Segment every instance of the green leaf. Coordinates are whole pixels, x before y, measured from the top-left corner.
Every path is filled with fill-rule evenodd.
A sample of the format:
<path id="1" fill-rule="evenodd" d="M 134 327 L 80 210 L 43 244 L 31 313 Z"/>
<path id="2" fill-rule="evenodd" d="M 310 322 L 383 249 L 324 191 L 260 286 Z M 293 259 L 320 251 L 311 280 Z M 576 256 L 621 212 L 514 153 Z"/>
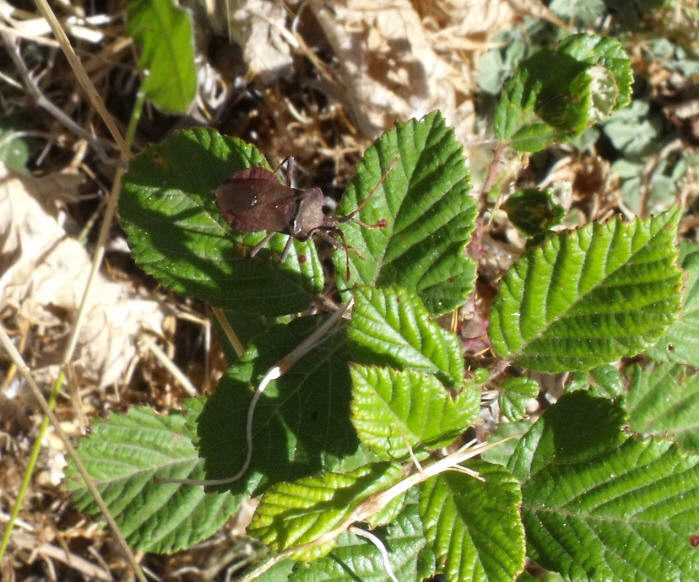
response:
<path id="1" fill-rule="evenodd" d="M 158 108 L 167 113 L 185 113 L 196 95 L 197 82 L 194 58 L 193 33 L 190 13 L 176 6 L 171 0 L 130 0 L 127 4 L 128 31 L 142 51 L 138 64 L 139 68 L 145 72 L 146 78 L 142 85 L 141 89 Z"/>
<path id="2" fill-rule="evenodd" d="M 484 101 L 492 95 L 497 95 L 501 90 L 504 82 L 512 76 L 518 64 L 527 53 L 530 42 L 529 34 L 531 31 L 521 27 L 503 28 L 494 36 L 492 44 L 493 48 L 481 56 L 478 63 L 476 81 L 480 89 L 486 93 Z"/>
<path id="3" fill-rule="evenodd" d="M 589 34 L 576 34 L 564 40 L 554 49 L 545 49 L 527 58 L 521 63 L 512 79 L 506 84 L 495 112 L 494 129 L 498 140 L 509 142 L 516 150 L 532 152 L 544 149 L 556 141 L 568 141 L 579 135 L 588 127 L 602 120 L 614 110 L 626 106 L 630 100 L 632 73 L 629 60 L 618 41 Z"/>
<path id="4" fill-rule="evenodd" d="M 531 474 L 537 473 L 548 460 L 543 455 L 544 450 L 549 456 L 558 451 L 571 458 L 578 452 L 582 455 L 582 461 L 593 459 L 597 451 L 605 451 L 609 449 L 611 440 L 623 440 L 618 428 L 625 422 L 625 412 L 617 405 L 610 407 L 609 401 L 602 398 L 594 398 L 585 392 L 577 391 L 559 399 L 552 412 L 546 412 L 557 420 L 566 417 L 568 423 L 564 430 L 555 431 L 556 425 L 539 420 L 519 441 L 516 448 L 509 461 L 508 468 L 520 481 L 524 481 Z M 590 432 L 588 426 L 594 426 L 596 431 Z M 584 434 L 585 440 L 578 438 Z M 534 456 L 538 451 L 539 457 Z"/>
<path id="5" fill-rule="evenodd" d="M 265 233 L 237 234 L 228 226 L 216 206 L 212 191 L 228 177 L 244 167 L 268 165 L 261 154 L 252 146 L 235 138 L 223 137 L 210 129 L 195 129 L 177 133 L 133 159 L 124 178 L 119 210 L 122 224 L 127 233 L 134 258 L 141 267 L 169 288 L 229 310 L 268 315 L 281 315 L 304 310 L 323 286 L 322 270 L 313 242 L 295 242 L 286 263 L 282 264 L 277 260 L 288 237 L 279 234 L 254 258 L 246 257 L 245 249 L 261 241 Z"/>
<path id="6" fill-rule="evenodd" d="M 350 370 L 354 389 L 352 405 L 353 422 L 361 442 L 386 459 L 398 459 L 408 455 L 411 450 L 416 454 L 426 448 L 430 450 L 449 444 L 465 430 L 480 410 L 480 391 L 467 387 L 454 400 L 436 377 L 413 369 L 400 370 L 370 366 L 352 365 Z"/>
<path id="7" fill-rule="evenodd" d="M 360 580 L 364 582 L 386 582 L 390 580 L 386 572 L 382 557 L 376 547 L 363 538 L 344 532 L 337 539 L 336 546 L 329 555 L 318 559 L 310 563 L 297 562 L 292 575 L 283 579 L 292 582 L 356 582 Z M 411 492 L 408 503 L 404 505 L 401 512 L 391 524 L 373 531 L 386 547 L 390 566 L 399 581 L 420 581 L 434 573 L 434 556 L 425 539 L 422 523 L 418 510 L 417 495 Z M 264 577 L 258 578 L 259 582 L 268 581 Z"/>
<path id="8" fill-rule="evenodd" d="M 499 404 L 501 412 L 510 422 L 514 422 L 522 418 L 526 415 L 526 406 L 531 399 L 538 396 L 540 389 L 538 382 L 531 378 L 525 377 L 517 377 L 513 378 L 507 378 L 502 384 L 502 390 L 499 395 Z"/>
<path id="9" fill-rule="evenodd" d="M 603 397 L 614 399 L 619 396 L 625 393 L 626 389 L 620 373 L 618 369 L 608 364 L 594 368 L 588 372 L 576 372 L 571 374 L 571 378 L 565 388 L 566 392 L 572 392 L 578 390 L 585 390 L 594 396 Z"/>
<path id="10" fill-rule="evenodd" d="M 524 534 L 518 508 L 521 498 L 518 483 L 504 467 L 480 461 L 471 461 L 467 468 L 478 471 L 487 482 L 456 472 L 444 473 L 425 482 L 421 487 L 420 510 L 427 537 L 448 580 L 510 581 L 524 568 Z"/>
<path id="11" fill-rule="evenodd" d="M 338 530 L 334 537 L 331 533 L 338 528 L 346 530 L 352 522 L 344 524 L 358 505 L 372 495 L 387 489 L 400 480 L 402 473 L 399 465 L 384 462 L 365 466 L 346 473 L 325 473 L 288 483 L 279 483 L 270 488 L 263 496 L 247 532 L 278 552 L 316 541 L 320 536 L 331 534 L 328 540 L 320 546 L 298 554 L 298 559 L 312 559 L 328 553 L 334 545 L 335 538 L 342 532 Z"/>
<path id="12" fill-rule="evenodd" d="M 460 387 L 463 379 L 464 363 L 457 337 L 432 322 L 423 304 L 415 294 L 401 288 L 380 289 L 369 287 L 361 287 L 355 290 L 356 303 L 348 332 L 353 359 L 359 363 L 374 364 L 393 367 L 409 367 L 435 374 L 449 386 Z"/>
<path id="13" fill-rule="evenodd" d="M 623 411 L 607 400 L 594 398 L 583 392 L 575 392 L 559 399 L 521 441 L 511 463 L 522 475 L 522 516 L 526 531 L 528 556 L 547 569 L 559 572 L 568 579 L 628 580 L 631 572 L 634 580 L 671 580 L 694 579 L 699 565 L 699 556 L 689 543 L 699 521 L 699 457 L 683 456 L 676 445 L 662 440 L 639 440 L 622 435 Z"/>
<path id="14" fill-rule="evenodd" d="M 662 364 L 655 366 L 650 366 L 643 371 L 638 365 L 632 366 L 627 372 L 630 381 L 630 385 L 626 403 L 629 413 L 631 430 L 648 434 L 669 434 L 675 437 L 684 450 L 694 454 L 699 453 L 699 387 L 699 375 L 690 372 L 682 365 Z"/>
<path id="15" fill-rule="evenodd" d="M 154 478 L 202 479 L 204 475 L 202 464 L 191 441 L 193 424 L 201 409 L 200 401 L 190 400 L 185 403 L 185 414 L 171 412 L 168 416 L 160 416 L 148 408 L 134 408 L 126 414 L 113 414 L 106 420 L 98 419 L 94 421 L 90 435 L 81 440 L 78 452 L 116 521 L 130 546 L 143 551 L 167 553 L 190 547 L 195 543 L 214 534 L 239 507 L 242 497 L 228 494 L 206 493 L 203 488 L 187 485 L 154 483 Z M 71 493 L 79 509 L 95 517 L 101 514 L 71 461 L 66 472 L 65 488 Z"/>
<path id="16" fill-rule="evenodd" d="M 32 140 L 28 139 L 25 134 L 31 129 L 31 123 L 25 116 L 15 115 L 2 115 L 0 118 L 0 162 L 15 172 L 22 174 L 27 174 L 27 165 L 30 155 L 30 150 L 34 149 Z"/>
<path id="17" fill-rule="evenodd" d="M 346 191 L 337 215 L 346 215 L 353 211 L 379 181 L 394 159 L 398 162 L 358 216 L 364 223 L 373 224 L 385 219 L 388 224 L 382 228 L 368 229 L 355 222 L 346 222 L 340 225 L 349 246 L 361 254 L 351 253 L 351 279 L 344 282 L 344 258 L 339 253 L 334 257 L 340 289 L 360 283 L 382 287 L 398 285 L 417 292 L 433 315 L 445 313 L 463 304 L 474 283 L 476 265 L 463 253 L 475 224 L 476 204 L 469 194 L 469 177 L 461 147 L 439 113 L 435 111 L 419 121 L 413 120 L 385 133 L 365 154 L 352 181 Z"/>
<path id="18" fill-rule="evenodd" d="M 350 403 L 351 389 L 345 333 L 340 329 L 306 355 L 264 391 L 255 409 L 252 427 L 253 453 L 250 468 L 241 479 L 225 486 L 234 492 L 259 493 L 271 484 L 294 479 L 335 467 L 340 460 L 354 453 L 358 445 L 356 434 L 350 420 Z M 229 368 L 208 400 L 199 420 L 200 453 L 204 460 L 208 479 L 228 478 L 238 473 L 247 455 L 246 428 L 249 405 L 255 390 L 267 370 L 285 356 L 316 328 L 318 318 L 300 318 L 287 325 L 279 325 L 259 336 L 237 363 Z"/>
<path id="19" fill-rule="evenodd" d="M 680 311 L 678 320 L 669 327 L 667 331 L 656 344 L 647 353 L 648 357 L 661 361 L 686 363 L 699 368 L 699 245 L 692 243 L 686 243 L 680 246 L 680 264 L 686 273 Z"/>
<path id="20" fill-rule="evenodd" d="M 565 212 L 564 208 L 556 203 L 551 190 L 544 191 L 534 188 L 520 190 L 508 198 L 502 208 L 507 212 L 509 219 L 516 227 L 528 236 L 540 235 L 546 232 L 552 227 L 560 223 L 564 216 Z"/>
<path id="21" fill-rule="evenodd" d="M 625 390 L 623 380 L 618 369 L 610 365 L 605 365 L 594 368 L 589 372 L 600 392 L 604 392 L 604 396 L 614 398 L 623 394 Z"/>
<path id="22" fill-rule="evenodd" d="M 681 209 L 676 207 L 670 211 L 645 221 L 635 220 L 625 225 L 618 218 L 605 224 L 592 223 L 574 232 L 561 233 L 519 259 L 501 280 L 498 294 L 491 311 L 490 339 L 497 354 L 515 359 L 522 366 L 545 372 L 557 372 L 589 369 L 625 356 L 635 355 L 656 341 L 676 317 L 680 302 L 679 287 L 682 273 L 675 264 L 676 252 L 674 240 Z"/>

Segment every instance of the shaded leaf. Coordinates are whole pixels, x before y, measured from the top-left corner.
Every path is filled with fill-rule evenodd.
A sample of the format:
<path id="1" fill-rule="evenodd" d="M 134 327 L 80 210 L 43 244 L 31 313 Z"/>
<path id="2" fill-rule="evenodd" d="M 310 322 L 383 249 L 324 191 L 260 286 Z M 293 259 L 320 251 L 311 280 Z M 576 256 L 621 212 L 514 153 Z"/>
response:
<path id="1" fill-rule="evenodd" d="M 229 310 L 268 315 L 281 315 L 304 310 L 323 286 L 322 269 L 313 243 L 295 241 L 288 259 L 283 265 L 278 259 L 288 238 L 279 234 L 254 258 L 246 257 L 246 251 L 263 238 L 265 233 L 241 234 L 233 232 L 216 207 L 212 191 L 228 177 L 244 167 L 267 165 L 266 161 L 254 147 L 234 138 L 223 137 L 210 129 L 196 129 L 177 133 L 133 159 L 124 177 L 119 209 L 122 225 L 126 231 L 134 258 L 141 267 L 169 288 Z"/>
<path id="2" fill-rule="evenodd" d="M 518 471 L 525 469 L 522 487 L 522 515 L 526 531 L 528 555 L 544 567 L 571 579 L 626 580 L 632 571 L 634 579 L 660 580 L 693 578 L 699 565 L 699 555 L 691 548 L 690 541 L 699 519 L 699 457 L 682 455 L 676 445 L 664 440 L 639 440 L 622 435 L 623 412 L 607 400 L 594 398 L 583 392 L 576 392 L 560 398 L 521 441 L 511 464 Z"/>
<path id="3" fill-rule="evenodd" d="M 503 277 L 491 313 L 490 337 L 494 350 L 501 356 L 515 358 L 520 365 L 545 372 L 557 372 L 589 369 L 624 356 L 633 356 L 653 343 L 676 318 L 680 300 L 679 287 L 682 273 L 675 264 L 676 252 L 674 241 L 680 210 L 675 208 L 657 217 L 625 224 L 617 219 L 605 224 L 594 223 L 573 232 L 563 233 L 546 241 L 538 248 L 520 258 Z"/>
<path id="4" fill-rule="evenodd" d="M 518 190 L 504 202 L 503 208 L 507 213 L 510 220 L 516 227 L 528 236 L 534 236 L 544 234 L 552 227 L 560 223 L 565 214 L 564 208 L 557 203 L 550 189 L 545 191 L 534 188 Z"/>
<path id="5" fill-rule="evenodd" d="M 249 470 L 240 480 L 224 486 L 235 492 L 260 493 L 272 483 L 290 480 L 335 467 L 338 462 L 356 451 L 358 442 L 350 420 L 350 402 L 351 390 L 345 334 L 341 328 L 300 360 L 280 378 L 269 385 L 262 395 L 255 409 L 252 427 L 253 453 Z M 259 336 L 237 363 L 227 369 L 215 392 L 208 400 L 199 420 L 200 454 L 205 459 L 207 479 L 227 478 L 239 473 L 247 454 L 246 427 L 249 405 L 255 390 L 267 370 L 285 356 L 318 326 L 317 318 L 299 318 L 286 325 L 278 325 Z"/>

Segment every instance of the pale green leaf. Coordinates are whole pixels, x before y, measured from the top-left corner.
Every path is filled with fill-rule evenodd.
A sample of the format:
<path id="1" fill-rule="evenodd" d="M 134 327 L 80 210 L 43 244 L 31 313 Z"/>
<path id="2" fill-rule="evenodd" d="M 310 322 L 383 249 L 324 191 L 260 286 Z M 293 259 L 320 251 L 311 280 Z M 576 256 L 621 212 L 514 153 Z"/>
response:
<path id="1" fill-rule="evenodd" d="M 360 440 L 385 459 L 399 459 L 413 452 L 417 454 L 423 449 L 432 449 L 450 444 L 458 434 L 465 430 L 478 413 L 480 406 L 480 391 L 467 387 L 454 399 L 436 377 L 414 369 L 398 370 L 373 366 L 352 365 L 351 372 L 353 384 L 352 419 Z"/>
<path id="2" fill-rule="evenodd" d="M 343 533 L 337 539 L 336 546 L 329 555 L 310 562 L 297 562 L 291 575 L 283 579 L 291 582 L 390 582 L 381 556 L 377 548 L 365 539 L 349 533 Z M 385 545 L 392 571 L 400 581 L 420 581 L 434 573 L 434 556 L 426 541 L 420 516 L 418 512 L 417 495 L 411 492 L 408 501 L 403 507 L 400 513 L 390 525 L 372 531 Z M 264 575 L 258 582 L 268 582 Z"/>
<path id="3" fill-rule="evenodd" d="M 31 122 L 28 115 L 11 114 L 5 115 L 0 114 L 0 163 L 18 174 L 25 174 L 28 172 L 27 167 L 31 154 L 36 148 L 36 146 L 27 133 L 31 127 Z"/>
<path id="4" fill-rule="evenodd" d="M 518 471 L 524 470 L 522 489 L 522 515 L 526 531 L 528 556 L 546 568 L 574 580 L 695 580 L 699 571 L 699 554 L 692 548 L 691 539 L 699 522 L 699 457 L 681 454 L 677 446 L 666 440 L 641 440 L 621 434 L 623 412 L 607 400 L 594 398 L 583 392 L 576 392 L 560 398 L 519 443 L 520 454 L 516 453 L 511 462 Z"/>
<path id="5" fill-rule="evenodd" d="M 386 462 L 368 465 L 347 473 L 325 473 L 291 482 L 285 482 L 274 485 L 263 496 L 247 532 L 278 552 L 316 541 L 321 536 L 328 534 L 339 527 L 344 531 L 351 523 L 344 525 L 347 519 L 358 505 L 372 495 L 388 488 L 400 480 L 402 474 L 400 466 Z M 328 553 L 334 545 L 334 538 L 308 552 L 300 553 L 297 557 L 301 559 L 312 559 Z M 343 532 L 337 530 L 335 537 Z"/>
<path id="6" fill-rule="evenodd" d="M 148 408 L 134 408 L 126 414 L 113 414 L 106 420 L 98 419 L 93 422 L 90 435 L 81 440 L 78 453 L 91 476 L 130 546 L 143 551 L 167 553 L 186 548 L 214 534 L 239 507 L 243 497 L 224 493 L 206 493 L 203 487 L 175 484 L 158 484 L 153 478 L 204 479 L 203 463 L 190 439 L 195 436 L 193 426 L 202 404 L 192 400 L 185 404 L 187 415 L 172 412 L 166 416 L 160 416 Z M 64 486 L 72 495 L 79 509 L 95 517 L 101 513 L 71 461 L 68 467 Z"/>
<path id="7" fill-rule="evenodd" d="M 458 339 L 434 323 L 419 298 L 413 293 L 401 288 L 380 289 L 369 287 L 360 287 L 354 291 L 356 302 L 348 332 L 352 354 L 356 362 L 402 368 L 409 367 L 436 374 L 446 384 L 456 387 L 460 386 L 463 378 L 464 364 Z"/>
<path id="8" fill-rule="evenodd" d="M 589 373 L 600 392 L 604 392 L 607 397 L 614 398 L 623 394 L 625 389 L 622 377 L 618 369 L 611 365 L 606 364 L 592 369 Z"/>
<path id="9" fill-rule="evenodd" d="M 686 272 L 682 297 L 682 305 L 677 322 L 672 324 L 656 345 L 647 352 L 648 357 L 662 361 L 686 363 L 699 368 L 699 245 L 692 243 L 685 243 L 680 248 L 680 264 Z"/>
<path id="10" fill-rule="evenodd" d="M 196 95 L 197 81 L 194 59 L 194 49 L 192 23 L 190 13 L 179 7 L 171 0 L 129 0 L 127 7 L 128 31 L 142 51 L 138 64 L 146 76 L 141 89 L 158 108 L 167 113 L 185 113 Z"/>
<path id="11" fill-rule="evenodd" d="M 139 265 L 168 288 L 203 300 L 215 306 L 238 312 L 268 315 L 283 315 L 305 309 L 323 286 L 323 272 L 313 243 L 296 241 L 286 262 L 282 265 L 278 260 L 287 238 L 278 234 L 252 259 L 245 253 L 264 236 L 264 232 L 244 235 L 233 231 L 227 224 L 216 207 L 213 192 L 226 178 L 245 167 L 266 166 L 266 162 L 256 148 L 237 139 L 225 137 L 210 129 L 195 129 L 174 134 L 160 144 L 151 147 L 130 162 L 128 172 L 124 175 L 119 212 L 134 258 Z"/>
<path id="12" fill-rule="evenodd" d="M 465 254 L 464 249 L 475 226 L 476 204 L 469 194 L 469 177 L 461 146 L 439 112 L 433 112 L 419 121 L 413 120 L 385 133 L 365 154 L 343 198 L 337 215 L 349 215 L 371 191 L 395 159 L 396 164 L 358 216 L 364 223 L 373 224 L 386 219 L 387 225 L 380 228 L 368 229 L 356 222 L 346 222 L 340 225 L 350 247 L 358 252 L 350 254 L 351 278 L 344 282 L 344 256 L 335 255 L 339 289 L 344 289 L 360 283 L 382 287 L 397 285 L 418 293 L 432 315 L 442 314 L 463 304 L 474 283 L 476 266 Z"/>
<path id="13" fill-rule="evenodd" d="M 661 364 L 642 369 L 637 365 L 632 366 L 627 372 L 630 382 L 629 391 L 626 400 L 626 406 L 629 412 L 631 430 L 646 434 L 667 435 L 674 436 L 683 449 L 694 454 L 699 454 L 699 376 L 681 365 Z"/>
<path id="14" fill-rule="evenodd" d="M 675 264 L 676 254 L 674 240 L 681 209 L 676 207 L 670 211 L 645 221 L 637 220 L 627 224 L 618 219 L 603 224 L 593 223 L 573 232 L 561 233 L 519 259 L 501 280 L 498 295 L 492 307 L 489 335 L 497 355 L 513 358 L 522 366 L 541 371 L 554 372 L 589 369 L 625 356 L 635 355 L 654 342 L 676 318 L 679 307 L 681 272 Z"/>
<path id="15" fill-rule="evenodd" d="M 449 581 L 511 581 L 524 567 L 524 533 L 519 514 L 520 492 L 518 483 L 504 467 L 480 461 L 471 461 L 467 468 L 478 471 L 486 482 L 458 472 L 447 472 L 428 480 L 421 486 L 420 509 L 426 534 L 437 556 L 439 571 L 443 571 Z"/>
<path id="16" fill-rule="evenodd" d="M 366 522 L 372 529 L 378 526 L 383 526 L 393 521 L 403 509 L 406 497 L 406 493 L 402 493 L 394 498 L 377 512 L 370 517 L 366 518 Z"/>

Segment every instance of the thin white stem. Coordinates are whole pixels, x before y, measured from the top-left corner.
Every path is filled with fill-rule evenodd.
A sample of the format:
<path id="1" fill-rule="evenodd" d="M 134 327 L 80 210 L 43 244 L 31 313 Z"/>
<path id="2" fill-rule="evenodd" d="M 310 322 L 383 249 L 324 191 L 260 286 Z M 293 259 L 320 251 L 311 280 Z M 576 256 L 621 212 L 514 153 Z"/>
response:
<path id="1" fill-rule="evenodd" d="M 248 470 L 252 460 L 253 450 L 253 431 L 254 413 L 260 398 L 271 382 L 279 378 L 313 348 L 328 337 L 327 333 L 353 304 L 352 298 L 345 305 L 337 310 L 330 316 L 311 334 L 276 364 L 269 369 L 259 384 L 248 407 L 246 423 L 246 457 L 240 470 L 234 475 L 228 478 L 204 480 L 184 479 L 156 478 L 158 483 L 176 483 L 192 485 L 211 486 L 227 484 L 234 482 L 241 478 Z"/>
<path id="2" fill-rule="evenodd" d="M 512 439 L 521 436 L 521 432 L 492 443 L 482 443 L 472 446 L 474 441 L 468 443 L 455 452 L 423 468 L 423 470 L 409 475 L 391 487 L 365 499 L 354 508 L 335 528 L 320 535 L 314 540 L 286 550 L 277 554 L 269 560 L 241 579 L 240 582 L 249 582 L 255 579 L 268 570 L 277 563 L 291 556 L 331 542 L 355 523 L 365 521 L 383 508 L 394 499 L 403 493 L 434 476 L 446 471 L 452 470 L 461 463 L 480 454 L 489 449 Z"/>
<path id="3" fill-rule="evenodd" d="M 393 582 L 399 582 L 391 566 L 388 553 L 386 548 L 382 541 L 375 535 L 356 526 L 351 526 L 348 531 L 353 534 L 368 540 L 377 548 L 381 555 L 384 568 L 387 574 Z"/>

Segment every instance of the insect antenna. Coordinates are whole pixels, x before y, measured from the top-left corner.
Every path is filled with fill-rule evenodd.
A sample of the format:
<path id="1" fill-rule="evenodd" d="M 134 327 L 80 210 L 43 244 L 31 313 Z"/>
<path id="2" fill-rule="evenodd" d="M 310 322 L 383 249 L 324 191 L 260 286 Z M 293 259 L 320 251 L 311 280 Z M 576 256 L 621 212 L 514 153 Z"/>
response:
<path id="1" fill-rule="evenodd" d="M 361 211 L 388 176 L 390 172 L 394 169 L 398 162 L 398 158 L 394 158 L 389 166 L 366 198 L 351 212 L 345 216 L 335 218 L 339 222 L 345 222 L 353 220 L 353 217 Z M 375 225 L 369 225 L 358 220 L 354 219 L 354 221 L 367 228 L 381 228 L 386 226 L 384 218 Z"/>

